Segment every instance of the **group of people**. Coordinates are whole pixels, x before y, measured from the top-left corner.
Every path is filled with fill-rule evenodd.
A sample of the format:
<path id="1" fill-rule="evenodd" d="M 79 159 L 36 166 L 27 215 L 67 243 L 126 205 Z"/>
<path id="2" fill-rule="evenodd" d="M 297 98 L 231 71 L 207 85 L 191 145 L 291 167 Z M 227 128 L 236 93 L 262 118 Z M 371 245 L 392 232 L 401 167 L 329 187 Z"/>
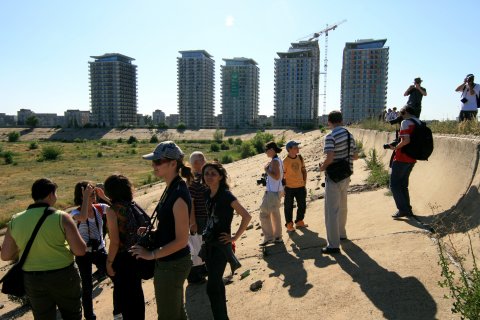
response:
<path id="1" fill-rule="evenodd" d="M 190 159 L 193 169 L 184 164 L 184 152 L 172 140 L 159 143 L 152 153 L 144 155 L 143 159 L 151 161 L 154 174 L 166 182 L 166 187 L 155 210 L 157 224 L 150 226 L 150 217 L 133 201 L 134 189 L 128 178 L 119 174 L 109 175 L 101 188 L 89 181 L 81 181 L 75 186 L 74 202 L 77 207 L 70 214 L 56 209 L 46 219 L 35 238 L 23 268 L 26 294 L 30 301 L 35 319 L 56 319 L 56 307 L 64 319 L 82 319 L 82 306 L 84 319 L 96 319 L 92 301 L 92 268 L 94 264 L 100 273 L 106 273 L 113 281 L 113 310 L 114 318 L 139 320 L 145 318 L 145 304 L 142 286 L 142 261 L 154 260 L 153 280 L 155 291 L 158 319 L 187 319 L 184 298 L 184 283 L 191 272 L 192 262 L 188 241 L 191 234 L 202 233 L 205 241 L 202 247 L 206 267 L 201 275 L 208 275 L 207 291 L 214 319 L 228 319 L 223 275 L 228 261 L 234 272 L 240 265 L 234 254 L 232 245 L 247 228 L 251 216 L 231 192 L 225 168 L 219 162 L 206 162 L 202 152 L 193 153 Z M 32 186 L 32 196 L 34 203 L 25 210 L 13 216 L 9 223 L 1 251 L 2 260 L 16 260 L 21 256 L 36 224 L 46 209 L 54 206 L 57 200 L 57 185 L 49 179 L 43 178 L 35 181 Z M 153 247 L 144 248 L 139 241 L 145 231 L 152 227 Z M 234 211 L 241 216 L 241 223 L 232 235 L 231 225 Z M 108 249 L 104 238 L 104 229 L 108 234 Z"/>

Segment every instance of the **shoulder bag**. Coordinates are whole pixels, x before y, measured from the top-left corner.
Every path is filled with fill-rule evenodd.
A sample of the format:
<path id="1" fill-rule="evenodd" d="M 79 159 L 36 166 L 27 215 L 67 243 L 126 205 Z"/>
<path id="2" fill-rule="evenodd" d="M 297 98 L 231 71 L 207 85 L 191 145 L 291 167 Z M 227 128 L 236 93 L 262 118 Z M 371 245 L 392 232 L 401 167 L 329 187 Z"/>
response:
<path id="1" fill-rule="evenodd" d="M 350 135 L 349 131 L 345 129 L 347 133 L 348 137 L 347 143 L 348 145 L 348 150 L 347 157 L 336 162 L 331 163 L 326 169 L 326 173 L 329 178 L 334 182 L 339 182 L 351 176 L 353 172 L 350 167 Z"/>
<path id="2" fill-rule="evenodd" d="M 23 276 L 23 272 L 22 268 L 35 238 L 41 226 L 47 217 L 56 210 L 50 207 L 46 207 L 43 214 L 40 219 L 37 223 L 20 259 L 4 276 L 0 281 L 0 283 L 3 283 L 2 287 L 1 292 L 8 295 L 12 295 L 18 297 L 23 297 L 25 294 L 25 290 Z"/>

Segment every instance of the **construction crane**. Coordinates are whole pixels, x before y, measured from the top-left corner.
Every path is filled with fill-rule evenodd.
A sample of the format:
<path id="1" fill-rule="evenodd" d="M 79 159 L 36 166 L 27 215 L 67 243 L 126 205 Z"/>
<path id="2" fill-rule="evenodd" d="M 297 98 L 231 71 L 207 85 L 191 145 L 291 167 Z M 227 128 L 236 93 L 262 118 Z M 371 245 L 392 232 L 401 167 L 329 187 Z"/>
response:
<path id="1" fill-rule="evenodd" d="M 323 98 L 324 98 L 323 103 L 323 115 L 327 114 L 326 113 L 327 88 L 327 80 L 328 58 L 328 35 L 329 31 L 333 31 L 341 24 L 345 23 L 348 20 L 343 20 L 332 25 L 327 25 L 325 29 L 314 33 L 304 37 L 298 40 L 308 39 L 308 41 L 312 41 L 317 40 L 320 36 L 325 35 L 324 56 L 324 72 L 322 73 L 324 77 L 324 81 Z"/>

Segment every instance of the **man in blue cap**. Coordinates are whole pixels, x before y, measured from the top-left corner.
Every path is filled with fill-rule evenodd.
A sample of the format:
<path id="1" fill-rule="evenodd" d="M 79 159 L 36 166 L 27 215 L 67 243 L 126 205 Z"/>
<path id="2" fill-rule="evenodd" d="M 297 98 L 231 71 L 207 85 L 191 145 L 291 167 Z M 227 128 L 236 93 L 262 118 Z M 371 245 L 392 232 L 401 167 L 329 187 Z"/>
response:
<path id="1" fill-rule="evenodd" d="M 284 209 L 287 232 L 293 232 L 295 229 L 293 219 L 293 203 L 295 199 L 297 203 L 297 213 L 295 221 L 295 227 L 298 228 L 307 227 L 303 220 L 306 212 L 306 184 L 307 174 L 303 158 L 299 153 L 299 146 L 300 142 L 293 140 L 287 142 L 286 147 L 288 154 L 283 160 L 284 167 L 285 187 L 285 192 Z"/>

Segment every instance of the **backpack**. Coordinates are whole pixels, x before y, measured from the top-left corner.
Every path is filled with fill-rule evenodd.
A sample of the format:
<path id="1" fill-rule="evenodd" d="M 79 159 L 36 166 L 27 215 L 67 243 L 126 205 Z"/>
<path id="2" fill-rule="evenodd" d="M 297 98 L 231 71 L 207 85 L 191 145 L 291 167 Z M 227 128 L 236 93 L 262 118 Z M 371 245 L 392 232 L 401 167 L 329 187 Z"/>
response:
<path id="1" fill-rule="evenodd" d="M 127 205 L 127 216 L 130 216 L 127 220 L 126 227 L 126 232 L 124 242 L 123 244 L 125 248 L 129 248 L 134 245 L 139 241 L 140 237 L 137 231 L 139 227 L 146 227 L 152 223 L 150 217 L 136 202 L 132 201 L 131 203 Z"/>
<path id="2" fill-rule="evenodd" d="M 433 137 L 431 129 L 427 127 L 426 123 L 422 121 L 418 120 L 419 124 L 416 120 L 408 119 L 415 123 L 415 127 L 413 131 L 410 135 L 410 143 L 403 147 L 402 148 L 402 152 L 414 159 L 423 161 L 427 160 L 432 153 L 434 148 Z"/>

